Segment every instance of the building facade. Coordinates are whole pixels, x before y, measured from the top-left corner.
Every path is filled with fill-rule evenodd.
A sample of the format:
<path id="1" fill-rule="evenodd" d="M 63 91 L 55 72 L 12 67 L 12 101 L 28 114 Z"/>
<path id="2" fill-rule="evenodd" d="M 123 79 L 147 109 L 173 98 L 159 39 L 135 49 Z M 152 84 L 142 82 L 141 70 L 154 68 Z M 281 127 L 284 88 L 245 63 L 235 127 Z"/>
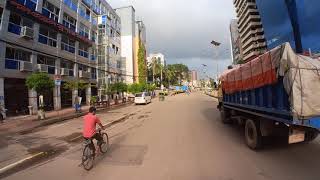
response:
<path id="1" fill-rule="evenodd" d="M 51 110 L 66 107 L 72 107 L 75 97 L 80 95 L 83 104 L 89 104 L 92 95 L 98 95 L 100 87 L 104 84 L 121 80 L 122 75 L 120 65 L 123 60 L 121 57 L 121 44 L 120 40 L 121 34 L 120 18 L 106 1 L 102 0 L 2 0 L 0 3 L 0 15 L 1 19 L 0 26 L 0 99 L 5 106 L 9 115 L 13 115 L 24 113 L 29 106 L 36 110 L 38 106 L 38 96 L 37 92 L 27 89 L 25 81 L 28 76 L 33 72 L 41 72 L 48 73 L 52 79 L 57 78 L 62 80 L 61 86 L 56 85 L 53 92 L 47 92 L 44 96 L 46 109 Z M 90 85 L 85 90 L 80 90 L 76 89 L 72 91 L 64 89 L 63 86 L 67 81 L 78 81 L 81 80 Z M 98 22 L 102 15 L 107 15 L 104 24 L 102 21 Z"/>
<path id="2" fill-rule="evenodd" d="M 267 46 L 266 41 L 264 35 L 264 30 L 262 24 L 260 15 L 257 7 L 256 0 L 233 0 L 234 4 L 236 8 L 236 11 L 238 19 L 238 30 L 239 30 L 242 47 L 243 59 L 245 62 L 251 60 L 257 56 L 265 52 Z"/>
<path id="3" fill-rule="evenodd" d="M 151 64 L 154 59 L 155 59 L 159 60 L 162 66 L 166 66 L 166 62 L 165 57 L 162 53 L 156 53 L 152 54 L 148 54 L 150 55 L 147 57 L 147 63 L 148 67 L 150 63 Z"/>
<path id="4" fill-rule="evenodd" d="M 145 75 L 147 75 L 147 42 L 146 31 L 146 27 L 143 21 L 136 21 L 135 24 L 135 38 L 134 63 L 134 77 L 135 77 L 134 81 L 137 83 L 139 83 L 139 76 L 141 69 L 139 69 L 138 58 L 138 54 L 139 50 L 143 45 L 144 50 L 144 54 L 145 60 L 144 58 L 145 72 L 146 70 Z M 147 77 L 145 77 L 146 79 L 147 81 Z"/>
<path id="5" fill-rule="evenodd" d="M 127 75 L 125 79 L 126 83 L 130 84 L 134 82 L 135 78 L 134 77 L 134 67 L 135 47 L 135 10 L 133 6 L 129 6 L 127 7 L 123 7 L 115 9 L 116 13 L 118 14 L 121 19 L 121 50 L 122 48 L 121 55 L 122 57 L 126 58 L 126 66 L 125 70 Z"/>
<path id="6" fill-rule="evenodd" d="M 231 45 L 231 52 L 233 63 L 233 64 L 237 64 L 242 61 L 243 61 L 242 53 L 241 40 L 240 35 L 238 29 L 238 23 L 237 19 L 232 19 L 230 25 L 230 33 L 231 37 L 230 41 Z"/>
<path id="7" fill-rule="evenodd" d="M 257 0 L 257 5 L 261 18 L 264 30 L 264 33 L 267 44 L 268 49 L 271 49 L 285 42 L 289 42 L 294 49 L 295 49 L 297 53 L 303 53 L 308 54 L 310 50 L 312 54 L 320 54 L 320 25 L 319 20 L 320 13 L 319 9 L 320 5 L 320 1 L 316 0 L 293 0 L 289 1 L 285 0 L 270 0 L 266 1 L 262 0 Z M 276 11 L 274 11 L 274 7 L 278 7 Z"/>

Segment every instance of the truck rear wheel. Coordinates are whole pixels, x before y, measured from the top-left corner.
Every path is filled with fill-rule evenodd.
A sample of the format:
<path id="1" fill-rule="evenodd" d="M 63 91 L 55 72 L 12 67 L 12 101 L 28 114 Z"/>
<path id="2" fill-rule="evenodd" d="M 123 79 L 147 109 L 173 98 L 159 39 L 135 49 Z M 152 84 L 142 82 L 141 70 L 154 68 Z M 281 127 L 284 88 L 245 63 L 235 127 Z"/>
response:
<path id="1" fill-rule="evenodd" d="M 230 112 L 231 111 L 227 110 L 222 106 L 221 105 L 220 114 L 222 123 L 226 124 L 231 123 L 231 119 L 230 116 L 231 118 Z"/>
<path id="2" fill-rule="evenodd" d="M 262 146 L 262 137 L 259 124 L 257 121 L 255 121 L 248 119 L 245 124 L 245 137 L 246 143 L 248 147 L 254 150 L 260 149 Z"/>
<path id="3" fill-rule="evenodd" d="M 318 137 L 319 133 L 316 131 L 307 131 L 305 135 L 305 142 L 310 142 L 314 140 Z"/>

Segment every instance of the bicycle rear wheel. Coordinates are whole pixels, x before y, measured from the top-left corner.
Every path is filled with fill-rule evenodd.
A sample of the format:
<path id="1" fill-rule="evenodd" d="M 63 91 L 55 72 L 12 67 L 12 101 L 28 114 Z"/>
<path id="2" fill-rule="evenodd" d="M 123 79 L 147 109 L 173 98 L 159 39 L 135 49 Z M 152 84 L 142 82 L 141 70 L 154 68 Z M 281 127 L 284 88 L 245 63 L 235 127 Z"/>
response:
<path id="1" fill-rule="evenodd" d="M 85 170 L 89 171 L 90 170 L 93 168 L 94 157 L 95 155 L 92 148 L 90 148 L 90 145 L 89 145 L 85 146 L 85 147 L 83 151 L 82 162 L 82 164 Z"/>
<path id="2" fill-rule="evenodd" d="M 103 133 L 102 135 L 103 141 L 99 146 L 100 150 L 102 153 L 106 153 L 108 151 L 109 147 L 109 138 L 107 134 L 108 133 Z"/>

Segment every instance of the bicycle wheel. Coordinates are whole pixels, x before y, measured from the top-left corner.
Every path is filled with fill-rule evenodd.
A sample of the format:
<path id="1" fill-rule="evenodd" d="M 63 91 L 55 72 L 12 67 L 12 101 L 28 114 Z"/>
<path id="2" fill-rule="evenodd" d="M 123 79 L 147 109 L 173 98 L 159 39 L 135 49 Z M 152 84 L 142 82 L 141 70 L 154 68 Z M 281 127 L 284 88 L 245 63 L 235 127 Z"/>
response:
<path id="1" fill-rule="evenodd" d="M 90 145 L 86 145 L 83 151 L 82 162 L 82 164 L 85 170 L 89 171 L 90 170 L 93 168 L 94 157 L 94 153 L 92 148 L 90 148 Z"/>
<path id="2" fill-rule="evenodd" d="M 109 138 L 107 134 L 105 133 L 102 134 L 103 141 L 99 146 L 100 150 L 102 153 L 106 153 L 108 151 L 109 147 Z"/>

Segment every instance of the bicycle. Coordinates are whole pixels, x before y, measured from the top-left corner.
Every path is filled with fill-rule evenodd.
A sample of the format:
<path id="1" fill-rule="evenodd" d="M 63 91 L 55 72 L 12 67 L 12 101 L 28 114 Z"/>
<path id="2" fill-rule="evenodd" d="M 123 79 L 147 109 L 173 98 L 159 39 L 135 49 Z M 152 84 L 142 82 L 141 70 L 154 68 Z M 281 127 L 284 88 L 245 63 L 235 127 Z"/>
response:
<path id="1" fill-rule="evenodd" d="M 93 164 L 95 157 L 96 153 L 94 147 L 95 149 L 95 146 L 92 139 L 86 139 L 84 142 L 84 147 L 82 157 L 82 165 L 84 168 L 84 169 L 88 171 L 92 169 L 93 168 Z M 101 142 L 97 142 L 97 144 L 101 153 L 103 154 L 107 152 L 109 148 L 109 138 L 107 134 L 107 133 L 102 132 L 102 129 L 99 128 L 98 130 L 98 134 L 103 138 L 103 141 Z"/>

